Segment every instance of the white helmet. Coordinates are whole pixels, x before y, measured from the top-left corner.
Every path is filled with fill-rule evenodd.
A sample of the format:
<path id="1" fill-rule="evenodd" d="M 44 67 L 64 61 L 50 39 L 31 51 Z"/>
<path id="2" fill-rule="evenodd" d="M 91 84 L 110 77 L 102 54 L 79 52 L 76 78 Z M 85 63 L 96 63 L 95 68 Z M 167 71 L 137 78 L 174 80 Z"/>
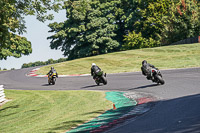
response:
<path id="1" fill-rule="evenodd" d="M 94 63 L 92 63 L 92 66 L 96 66 L 96 64 Z"/>

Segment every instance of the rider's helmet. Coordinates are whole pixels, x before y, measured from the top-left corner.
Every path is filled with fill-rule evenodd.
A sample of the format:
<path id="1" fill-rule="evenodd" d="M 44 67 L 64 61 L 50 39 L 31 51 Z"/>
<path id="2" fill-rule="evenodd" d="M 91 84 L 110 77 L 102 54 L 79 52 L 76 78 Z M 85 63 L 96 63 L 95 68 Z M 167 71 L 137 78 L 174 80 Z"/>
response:
<path id="1" fill-rule="evenodd" d="M 51 67 L 51 70 L 54 70 L 54 67 Z"/>
<path id="2" fill-rule="evenodd" d="M 96 66 L 96 64 L 94 63 L 92 63 L 92 66 Z"/>
<path id="3" fill-rule="evenodd" d="M 146 62 L 148 61 L 144 60 L 142 61 L 142 65 L 144 65 L 148 63 Z"/>

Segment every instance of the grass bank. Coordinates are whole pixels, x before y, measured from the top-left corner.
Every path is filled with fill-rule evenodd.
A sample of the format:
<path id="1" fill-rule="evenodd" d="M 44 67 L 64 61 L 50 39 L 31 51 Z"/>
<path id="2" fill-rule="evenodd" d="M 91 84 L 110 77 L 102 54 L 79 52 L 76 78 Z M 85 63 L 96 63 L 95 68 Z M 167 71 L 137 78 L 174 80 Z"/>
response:
<path id="1" fill-rule="evenodd" d="M 32 133 L 58 132 L 62 132 L 68 130 L 72 127 L 74 127 L 91 119 L 99 115 L 108 109 L 112 108 L 112 104 L 105 99 L 105 92 L 85 91 L 31 91 L 9 90 L 5 90 L 6 96 L 12 100 L 0 107 L 0 133 L 14 133 L 18 132 L 23 133 L 27 133 L 34 132 Z"/>
<path id="2" fill-rule="evenodd" d="M 103 70 L 108 73 L 114 73 L 125 72 L 140 71 L 141 63 L 143 60 L 147 60 L 149 63 L 153 64 L 160 69 L 184 68 L 193 67 L 200 67 L 200 43 L 195 43 L 197 44 L 188 44 L 180 45 L 166 46 L 153 48 L 149 48 L 125 51 L 112 53 L 96 56 L 78 59 L 61 63 L 51 65 L 43 67 L 38 71 L 37 70 L 37 74 L 45 74 L 50 70 L 50 66 L 54 66 L 58 73 L 59 74 L 86 74 L 90 73 L 91 63 L 96 63 Z"/>

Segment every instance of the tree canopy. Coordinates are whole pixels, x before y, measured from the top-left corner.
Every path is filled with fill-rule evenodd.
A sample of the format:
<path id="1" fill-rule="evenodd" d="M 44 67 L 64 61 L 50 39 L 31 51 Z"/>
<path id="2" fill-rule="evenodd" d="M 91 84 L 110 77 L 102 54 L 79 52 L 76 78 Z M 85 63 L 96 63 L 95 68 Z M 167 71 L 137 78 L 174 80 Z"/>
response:
<path id="1" fill-rule="evenodd" d="M 70 59 L 77 58 L 106 53 L 119 50 L 123 42 L 123 36 L 127 31 L 130 26 L 130 21 L 132 21 L 131 10 L 133 10 L 135 5 L 133 1 L 129 0 L 73 0 L 69 0 L 65 3 L 65 7 L 67 12 L 67 19 L 65 22 L 57 23 L 56 22 L 49 25 L 51 29 L 50 32 L 56 33 L 53 35 L 47 38 L 52 40 L 50 45 L 52 49 L 61 49 L 64 53 Z"/>
<path id="2" fill-rule="evenodd" d="M 48 19 L 50 20 L 54 18 L 51 14 L 47 14 L 47 11 L 50 10 L 58 11 L 61 7 L 61 2 L 60 2 L 56 0 L 52 2 L 48 0 L 1 0 L 0 3 L 0 59 L 7 59 L 8 56 L 13 56 L 18 58 L 22 56 L 23 55 L 27 55 L 31 53 L 32 51 L 31 46 L 31 42 L 26 39 L 26 38 L 21 36 L 26 30 L 25 22 L 24 17 L 28 15 L 36 15 L 38 20 L 43 22 Z"/>
<path id="3" fill-rule="evenodd" d="M 56 22 L 49 24 L 50 32 L 54 34 L 48 37 L 51 41 L 49 46 L 53 49 L 60 49 L 68 59 L 72 59 L 94 55 L 102 54 L 115 51 L 131 49 L 135 48 L 152 47 L 171 44 L 170 43 L 186 38 L 200 35 L 200 2 L 196 0 L 118 0 L 0 0 L 0 59 L 5 59 L 9 56 L 19 57 L 30 54 L 32 51 L 31 46 L 31 42 L 21 35 L 26 31 L 24 16 L 29 15 L 36 15 L 36 18 L 43 23 L 47 19 L 52 20 L 53 16 L 47 12 L 51 10 L 57 11 L 61 9 L 66 9 L 66 21 L 58 23 Z"/>
<path id="4" fill-rule="evenodd" d="M 200 34 L 200 2 L 199 2 L 195 0 L 182 0 L 171 4 L 171 7 L 168 11 L 167 15 L 162 18 L 163 23 L 164 27 L 162 30 L 161 34 L 162 38 L 161 39 L 161 43 L 165 44 L 169 44 L 180 40 L 192 37 L 199 36 Z"/>
<path id="5" fill-rule="evenodd" d="M 47 38 L 51 40 L 50 48 L 55 49 L 61 49 L 68 58 L 71 59 L 83 57 L 115 51 L 135 48 L 152 47 L 169 44 L 180 39 L 194 36 L 199 34 L 199 2 L 187 0 L 173 0 L 175 1 L 167 0 L 69 0 L 65 2 L 66 15 L 67 17 L 66 21 L 59 23 L 56 22 L 49 25 L 51 30 L 49 32 L 55 33 L 51 36 Z"/>
<path id="6" fill-rule="evenodd" d="M 200 34 L 200 22 L 199 24 L 200 18 L 200 2 L 199 2 L 195 0 L 159 0 L 141 0 L 141 2 L 138 7 L 138 12 L 134 15 L 139 16 L 137 21 L 134 22 L 134 27 L 133 31 L 126 35 L 124 40 L 126 41 L 124 45 L 124 49 L 140 48 L 145 47 L 151 47 L 163 45 L 167 45 L 180 40 L 192 37 L 199 36 Z"/>

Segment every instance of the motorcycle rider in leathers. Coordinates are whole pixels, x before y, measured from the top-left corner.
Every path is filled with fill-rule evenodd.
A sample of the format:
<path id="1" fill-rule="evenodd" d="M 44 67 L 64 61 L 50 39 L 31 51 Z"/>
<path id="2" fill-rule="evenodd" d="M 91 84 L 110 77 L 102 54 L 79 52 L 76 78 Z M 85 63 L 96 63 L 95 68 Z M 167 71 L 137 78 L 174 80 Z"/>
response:
<path id="1" fill-rule="evenodd" d="M 151 74 L 152 74 L 151 69 L 153 68 L 158 69 L 156 68 L 155 67 L 155 66 L 149 63 L 148 64 L 146 60 L 145 59 L 142 63 L 142 68 L 141 66 L 142 73 L 144 76 L 148 76 L 146 77 L 149 81 L 152 77 L 153 78 Z"/>
<path id="2" fill-rule="evenodd" d="M 53 68 L 55 67 L 51 67 L 51 69 L 47 74 L 49 78 L 53 73 L 56 73 L 56 77 L 58 78 L 58 75 L 55 69 Z"/>
<path id="3" fill-rule="evenodd" d="M 97 75 L 97 73 L 101 71 L 101 69 L 94 63 L 92 63 L 91 72 L 91 76 L 93 76 L 93 79 L 96 79 Z"/>

